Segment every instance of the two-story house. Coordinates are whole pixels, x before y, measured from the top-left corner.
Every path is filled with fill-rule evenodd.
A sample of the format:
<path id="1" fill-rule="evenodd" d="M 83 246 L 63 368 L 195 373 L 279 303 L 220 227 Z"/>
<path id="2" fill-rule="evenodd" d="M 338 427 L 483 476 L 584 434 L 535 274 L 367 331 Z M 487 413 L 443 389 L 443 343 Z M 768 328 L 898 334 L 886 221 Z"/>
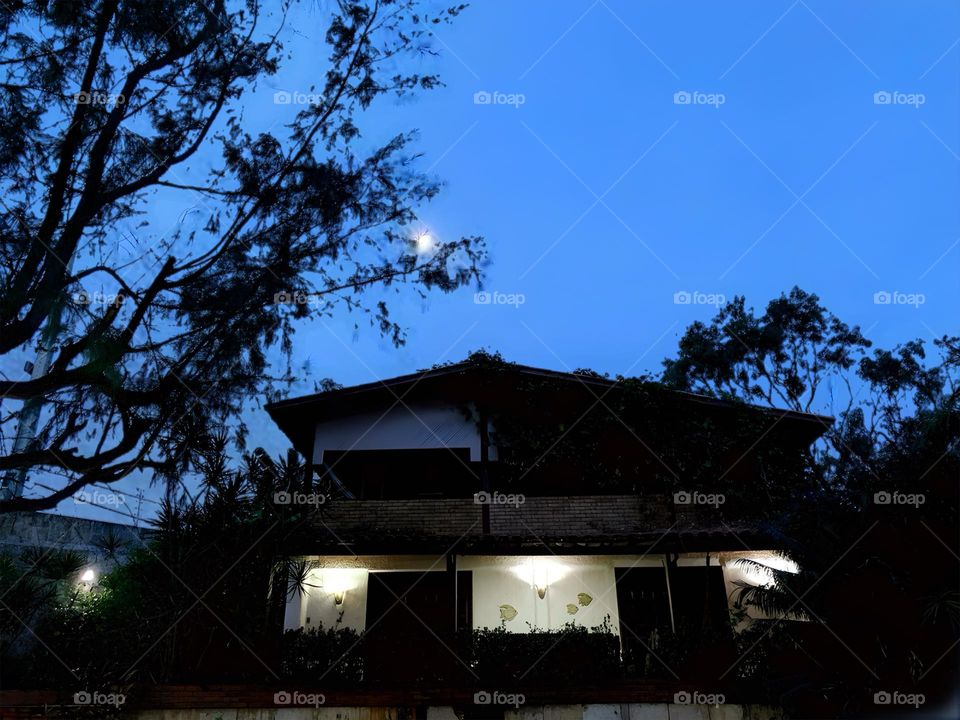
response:
<path id="1" fill-rule="evenodd" d="M 761 567 L 737 562 L 745 557 L 782 570 L 790 567 L 750 501 L 768 497 L 777 473 L 792 466 L 827 427 L 830 418 L 743 405 L 642 384 L 634 385 L 586 373 L 566 373 L 486 360 L 471 360 L 385 380 L 276 402 L 267 407 L 274 420 L 311 465 L 324 504 L 293 550 L 309 563 L 309 578 L 302 592 L 291 592 L 286 607 L 285 628 L 346 627 L 361 631 L 380 651 L 366 661 L 368 676 L 415 679 L 430 662 L 453 667 L 463 664 L 452 638 L 466 629 L 499 628 L 518 634 L 575 626 L 606 627 L 619 638 L 624 654 L 654 666 L 666 634 L 706 624 L 728 627 L 738 585 L 770 582 Z M 283 502 L 318 502 L 316 498 L 286 497 Z"/>

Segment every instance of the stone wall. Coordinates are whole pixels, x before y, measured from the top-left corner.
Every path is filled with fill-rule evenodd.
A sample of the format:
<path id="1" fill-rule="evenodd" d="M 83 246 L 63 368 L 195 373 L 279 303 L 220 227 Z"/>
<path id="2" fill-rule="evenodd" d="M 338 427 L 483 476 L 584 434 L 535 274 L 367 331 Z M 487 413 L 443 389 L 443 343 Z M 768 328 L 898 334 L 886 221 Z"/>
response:
<path id="1" fill-rule="evenodd" d="M 35 512 L 0 513 L 0 552 L 16 555 L 27 548 L 57 548 L 77 551 L 84 554 L 93 568 L 99 572 L 103 572 L 132 550 L 138 547 L 150 535 L 150 530 L 112 522 Z M 108 557 L 103 547 L 105 541 L 110 535 L 120 541 L 120 548 L 113 558 Z"/>

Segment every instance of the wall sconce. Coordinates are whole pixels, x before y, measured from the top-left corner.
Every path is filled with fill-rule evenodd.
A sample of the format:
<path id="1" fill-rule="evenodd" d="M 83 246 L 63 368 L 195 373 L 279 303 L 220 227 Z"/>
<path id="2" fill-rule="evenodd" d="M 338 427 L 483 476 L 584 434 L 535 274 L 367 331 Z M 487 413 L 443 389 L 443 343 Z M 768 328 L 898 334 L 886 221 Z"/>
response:
<path id="1" fill-rule="evenodd" d="M 319 581 L 315 586 L 333 598 L 335 606 L 339 607 L 343 605 L 346 592 L 361 586 L 367 571 L 359 568 L 319 568 L 314 571 Z"/>
<path id="2" fill-rule="evenodd" d="M 569 573 L 570 567 L 558 559 L 543 557 L 528 557 L 513 568 L 513 572 L 533 589 L 541 600 L 545 599 L 548 587 L 552 584 L 560 580 Z"/>

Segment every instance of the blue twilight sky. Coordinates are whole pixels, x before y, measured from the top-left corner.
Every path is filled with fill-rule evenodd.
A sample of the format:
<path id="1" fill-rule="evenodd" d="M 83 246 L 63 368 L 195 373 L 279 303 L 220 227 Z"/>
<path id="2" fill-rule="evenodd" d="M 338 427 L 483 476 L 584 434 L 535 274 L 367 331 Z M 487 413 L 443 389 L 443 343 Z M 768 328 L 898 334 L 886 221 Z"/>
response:
<path id="1" fill-rule="evenodd" d="M 439 57 L 423 59 L 423 71 L 439 71 L 447 86 L 411 101 L 386 100 L 372 108 L 362 127 L 373 143 L 406 129 L 420 128 L 421 167 L 447 183 L 442 194 L 421 212 L 423 227 L 442 240 L 473 233 L 487 236 L 491 258 L 484 290 L 498 293 L 490 304 L 475 303 L 474 289 L 422 300 L 407 292 L 394 301 L 393 315 L 409 332 L 406 346 L 397 350 L 370 329 L 353 330 L 354 316 L 300 328 L 294 365 L 309 361 L 310 380 L 328 377 L 349 386 L 464 357 L 473 348 L 499 350 L 509 360 L 563 370 L 586 366 L 610 374 L 656 372 L 688 323 L 713 315 L 712 296 L 743 294 L 757 307 L 796 284 L 818 294 L 829 309 L 882 345 L 958 332 L 960 278 L 960 4 L 946 0 L 664 2 L 653 0 L 478 0 L 451 26 L 439 28 L 434 45 Z M 290 58 L 280 73 L 243 100 L 250 129 L 265 129 L 295 110 L 272 103 L 274 91 L 305 92 L 322 78 L 327 4 L 318 1 L 296 11 L 286 35 Z M 251 442 L 279 453 L 288 444 L 260 409 L 250 412 Z M 88 506 L 62 506 L 66 514 L 93 514 Z M 874 295 L 885 291 L 893 302 L 878 305 Z"/>

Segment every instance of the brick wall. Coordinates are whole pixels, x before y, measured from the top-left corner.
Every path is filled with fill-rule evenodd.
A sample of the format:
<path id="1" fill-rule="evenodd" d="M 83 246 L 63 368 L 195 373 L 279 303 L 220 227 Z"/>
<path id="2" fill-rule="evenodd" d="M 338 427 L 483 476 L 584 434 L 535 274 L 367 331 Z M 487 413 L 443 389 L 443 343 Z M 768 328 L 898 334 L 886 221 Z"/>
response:
<path id="1" fill-rule="evenodd" d="M 325 510 L 321 518 L 323 523 L 336 531 L 362 528 L 388 534 L 401 531 L 417 531 L 427 535 L 461 535 L 481 532 L 481 506 L 474 503 L 472 499 L 431 499 L 427 500 L 338 500 Z"/>
<path id="2" fill-rule="evenodd" d="M 600 496 L 527 497 L 522 503 L 496 502 L 490 504 L 490 534 L 507 536 L 560 535 L 586 537 L 649 532 L 666 529 L 673 524 L 673 507 L 668 498 L 646 498 L 630 495 Z M 338 500 L 325 509 L 318 522 L 339 534 L 361 529 L 386 535 L 402 532 L 418 533 L 427 536 L 443 536 L 482 535 L 482 507 L 471 498 L 461 499 L 376 500 Z"/>

